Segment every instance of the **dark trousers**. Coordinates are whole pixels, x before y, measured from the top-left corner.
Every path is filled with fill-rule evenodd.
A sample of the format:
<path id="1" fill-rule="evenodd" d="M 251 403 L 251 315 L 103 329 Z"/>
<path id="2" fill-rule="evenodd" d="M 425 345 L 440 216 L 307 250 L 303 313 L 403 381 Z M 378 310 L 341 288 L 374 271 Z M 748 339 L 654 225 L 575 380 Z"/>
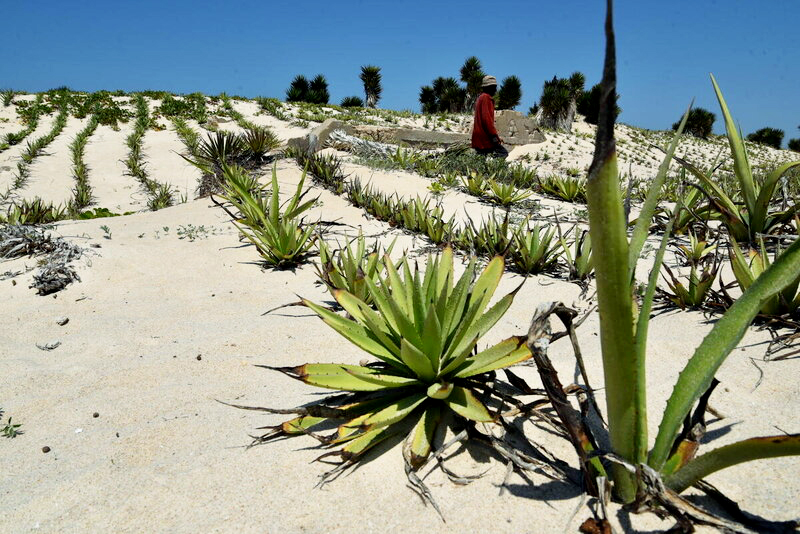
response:
<path id="1" fill-rule="evenodd" d="M 492 156 L 498 158 L 506 159 L 510 153 L 508 151 L 503 145 L 499 144 L 492 148 L 486 149 L 475 149 L 478 154 L 486 156 Z"/>

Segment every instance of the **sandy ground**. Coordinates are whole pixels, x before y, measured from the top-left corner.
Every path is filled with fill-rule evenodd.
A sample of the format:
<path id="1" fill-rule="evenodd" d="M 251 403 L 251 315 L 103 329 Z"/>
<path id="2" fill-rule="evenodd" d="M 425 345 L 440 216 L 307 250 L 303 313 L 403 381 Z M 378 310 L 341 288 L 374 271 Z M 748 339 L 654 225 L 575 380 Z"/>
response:
<path id="1" fill-rule="evenodd" d="M 573 532 L 590 514 L 577 487 L 532 474 L 532 484 L 513 474 L 506 492 L 499 490 L 507 468 L 476 446 L 458 450 L 447 465 L 459 474 L 486 474 L 467 486 L 454 485 L 436 469 L 426 479 L 447 520 L 446 524 L 407 487 L 398 445 L 383 447 L 357 469 L 322 488 L 314 488 L 327 466 L 312 462 L 321 452 L 312 438 L 300 437 L 245 449 L 258 427 L 281 422 L 283 417 L 233 409 L 215 401 L 286 408 L 315 400 L 321 391 L 254 365 L 290 366 L 308 362 L 357 363 L 365 356 L 306 310 L 294 307 L 262 316 L 270 308 L 298 300 L 296 294 L 321 302 L 329 301 L 310 263 L 293 271 L 263 270 L 254 247 L 244 245 L 223 211 L 203 198 L 156 212 L 96 220 L 61 222 L 54 231 L 89 251 L 76 265 L 82 280 L 54 296 L 40 297 L 29 287 L 32 272 L 0 281 L 0 306 L 8 312 L 0 336 L 0 406 L 25 432 L 14 439 L 0 438 L 3 475 L 0 479 L 0 532 L 414 532 Z M 769 334 L 752 328 L 716 376 L 722 381 L 710 403 L 726 417 L 710 420 L 707 449 L 756 435 L 796 432 L 800 370 L 796 360 L 761 362 Z M 659 315 L 651 322 L 648 359 L 649 428 L 653 439 L 665 401 L 680 370 L 715 320 L 700 313 L 670 311 Z M 749 511 L 775 520 L 799 517 L 800 459 L 785 458 L 741 465 L 711 476 L 709 480 Z M 85 152 L 98 205 L 117 211 L 143 209 L 135 179 L 124 175 L 124 139 L 132 127 L 129 123 L 116 132 L 101 125 L 90 139 Z M 419 255 L 429 244 L 368 218 L 341 198 L 315 188 L 321 199 L 310 218 L 338 222 L 325 237 L 333 241 L 362 232 L 387 244 L 396 237 L 394 257 Z M 526 331 L 534 306 L 557 299 L 586 312 L 592 304 L 578 286 L 549 276 L 529 277 L 508 313 L 484 339 L 481 346 Z M 177 138 L 173 131 L 147 132 L 145 153 L 154 179 L 180 176 Z M 349 162 L 346 171 L 384 191 L 408 197 L 427 194 L 427 179 L 408 173 L 374 171 Z M 579 328 L 579 338 L 600 405 L 604 405 L 596 312 Z M 447 214 L 483 216 L 493 209 L 460 192 L 447 192 L 442 201 Z M 671 526 L 652 515 L 631 515 L 611 507 L 620 531 L 663 531 Z M 525 434 L 575 466 L 574 451 L 544 430 L 526 422 Z M 575 367 L 566 339 L 554 343 L 550 354 L 565 384 L 574 380 Z M 290 193 L 302 173 L 292 161 L 277 163 L 282 192 Z M 7 261 L 2 272 L 35 267 L 36 258 Z M 507 272 L 496 295 L 511 291 L 523 279 Z M 523 366 L 516 371 L 535 387 L 539 384 L 534 368 Z M 48 353 L 36 347 L 56 340 L 62 344 Z"/>

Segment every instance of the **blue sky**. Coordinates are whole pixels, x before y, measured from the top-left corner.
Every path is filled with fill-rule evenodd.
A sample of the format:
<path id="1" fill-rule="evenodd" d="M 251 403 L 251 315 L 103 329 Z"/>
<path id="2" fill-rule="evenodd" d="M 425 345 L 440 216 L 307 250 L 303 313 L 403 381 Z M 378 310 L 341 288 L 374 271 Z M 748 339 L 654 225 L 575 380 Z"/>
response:
<path id="1" fill-rule="evenodd" d="M 418 89 L 440 75 L 456 77 L 465 57 L 478 55 L 486 71 L 500 79 L 513 73 L 522 80 L 523 102 L 517 109 L 524 112 L 539 98 L 543 80 L 582 71 L 590 85 L 600 80 L 603 51 L 602 21 L 605 3 L 600 0 L 481 2 L 470 0 L 434 2 L 408 1 L 253 1 L 215 2 L 178 0 L 122 2 L 40 0 L 36 2 L 8 2 L 0 9 L 7 24 L 0 36 L 0 86 L 35 92 L 63 85 L 82 90 L 113 89 L 135 90 L 146 89 L 282 97 L 294 74 L 324 74 L 329 82 L 332 103 L 363 92 L 358 77 L 360 65 L 375 64 L 382 68 L 384 89 L 380 107 L 419 110 Z M 669 1 L 631 0 L 616 2 L 616 21 L 621 122 L 661 130 L 677 120 L 691 99 L 718 115 L 715 132 L 724 130 L 708 76 L 713 71 L 733 113 L 745 134 L 767 125 L 785 130 L 787 139 L 800 137 L 800 0 L 675 0 Z"/>

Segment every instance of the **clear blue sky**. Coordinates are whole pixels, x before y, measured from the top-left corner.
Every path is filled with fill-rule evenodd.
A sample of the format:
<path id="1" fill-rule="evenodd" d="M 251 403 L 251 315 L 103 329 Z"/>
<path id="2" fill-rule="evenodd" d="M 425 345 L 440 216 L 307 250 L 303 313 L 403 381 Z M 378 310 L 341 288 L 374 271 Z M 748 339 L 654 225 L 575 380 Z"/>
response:
<path id="1" fill-rule="evenodd" d="M 188 1 L 65 1 L 3 2 L 4 31 L 0 35 L 0 86 L 36 92 L 65 84 L 79 90 L 120 89 L 128 91 L 144 89 L 282 97 L 293 75 L 323 73 L 328 79 L 333 104 L 345 96 L 363 94 L 358 76 L 360 65 L 375 64 L 382 68 L 384 89 L 380 107 L 420 110 L 417 98 L 420 87 L 439 75 L 456 76 L 466 56 L 478 55 L 486 71 L 500 79 L 513 73 L 521 79 L 524 95 L 519 110 L 525 112 L 539 97 L 543 80 L 582 70 L 589 86 L 600 80 L 603 51 L 602 25 L 604 0 L 479 2 L 471 0 L 433 2 L 411 1 Z M 707 73 L 714 72 L 736 119 L 746 134 L 767 125 L 785 130 L 787 139 L 800 137 L 800 0 L 628 0 L 616 2 L 619 89 L 623 122 L 653 129 L 669 128 L 691 101 L 718 114 L 716 132 L 724 129 Z"/>

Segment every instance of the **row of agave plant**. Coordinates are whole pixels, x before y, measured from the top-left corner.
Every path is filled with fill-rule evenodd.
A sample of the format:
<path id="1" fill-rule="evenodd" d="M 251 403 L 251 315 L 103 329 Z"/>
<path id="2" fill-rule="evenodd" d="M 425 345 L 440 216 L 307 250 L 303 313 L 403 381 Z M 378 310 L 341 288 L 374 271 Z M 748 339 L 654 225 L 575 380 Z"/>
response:
<path id="1" fill-rule="evenodd" d="M 570 315 L 558 304 L 540 306 L 527 335 L 513 336 L 488 348 L 478 349 L 478 341 L 510 309 L 517 289 L 489 305 L 503 275 L 504 257 L 494 257 L 478 276 L 474 257 L 460 278 L 455 277 L 453 248 L 445 247 L 441 255 L 429 257 L 424 271 L 404 257 L 398 266 L 376 249 L 369 254 L 360 238 L 354 251 L 348 244 L 338 258 L 322 245 L 320 273 L 347 316 L 305 299 L 301 302 L 343 337 L 376 359 L 358 365 L 315 363 L 273 369 L 314 386 L 336 391 L 331 396 L 291 410 L 242 407 L 293 416 L 255 439 L 256 444 L 287 436 L 313 436 L 342 463 L 327 476 L 333 476 L 362 459 L 365 453 L 386 440 L 404 439 L 403 454 L 412 485 L 430 497 L 416 473 L 434 453 L 442 427 L 455 422 L 471 436 L 479 436 L 478 425 L 504 422 L 511 412 L 529 414 L 521 402 L 514 402 L 515 410 L 504 410 L 513 395 L 498 388 L 496 372 L 533 357 L 546 393 L 579 458 L 585 490 L 597 498 L 612 484 L 614 497 L 624 503 L 636 503 L 637 508 L 662 509 L 682 520 L 688 519 L 742 532 L 740 526 L 702 511 L 678 494 L 716 471 L 747 461 L 800 453 L 800 434 L 745 439 L 699 455 L 697 429 L 714 383 L 714 375 L 763 306 L 794 284 L 800 275 L 800 240 L 796 240 L 759 274 L 717 322 L 689 360 L 668 400 L 652 449 L 648 439 L 645 361 L 647 334 L 659 274 L 677 207 L 663 236 L 642 298 L 636 299 L 634 274 L 685 118 L 650 189 L 630 238 L 619 181 L 614 142 L 615 48 L 611 13 L 613 4 L 608 0 L 606 57 L 596 153 L 586 185 L 593 245 L 605 253 L 595 257 L 601 342 L 606 390 L 606 427 L 592 427 L 568 399 L 547 357 L 548 344 L 558 336 L 551 334 L 547 317 L 555 313 L 573 333 Z M 316 199 L 303 202 L 302 179 L 295 194 L 281 210 L 275 171 L 267 207 L 251 194 L 262 186 L 234 168 L 226 198 L 239 210 L 234 216 L 238 223 L 270 220 L 270 239 L 282 239 L 307 255 L 315 228 L 311 224 L 302 229 L 300 216 Z M 529 393 L 533 391 L 508 372 L 512 392 Z M 714 83 L 724 116 L 729 114 L 721 94 Z M 599 449 L 597 443 L 611 443 L 608 450 Z M 734 153 L 738 144 L 728 131 Z"/>
<path id="2" fill-rule="evenodd" d="M 151 124 L 151 120 L 148 103 L 143 94 L 137 94 L 134 98 L 136 113 L 133 132 L 126 138 L 126 143 L 129 149 L 128 156 L 124 162 L 128 170 L 129 175 L 137 179 L 148 198 L 147 205 L 152 210 L 156 210 L 173 205 L 175 192 L 169 184 L 159 182 L 149 177 L 145 161 L 143 149 L 143 139 Z"/>
<path id="3" fill-rule="evenodd" d="M 426 236 L 435 244 L 449 243 L 463 250 L 489 256 L 500 254 L 508 257 L 510 268 L 525 273 L 538 273 L 554 269 L 558 257 L 563 256 L 570 280 L 585 282 L 592 273 L 591 239 L 586 231 L 574 226 L 570 231 L 576 236 L 569 245 L 561 234 L 559 224 L 548 228 L 538 225 L 530 226 L 527 218 L 512 226 L 507 212 L 504 217 L 493 216 L 476 226 L 472 220 L 462 229 L 456 226 L 454 218 L 445 219 L 442 208 L 427 199 L 417 198 L 407 201 L 375 191 L 355 180 L 350 184 L 346 183 L 341 160 L 332 155 L 311 154 L 297 151 L 290 153 L 315 179 L 319 184 L 337 194 L 345 192 L 351 202 L 379 220 Z M 713 293 L 713 305 L 728 308 L 734 300 L 721 282 L 721 292 L 713 292 L 712 287 L 720 269 L 719 254 L 709 254 L 717 248 L 689 232 L 689 243 L 677 247 L 678 257 L 683 257 L 691 270 L 686 278 L 678 276 L 665 264 L 663 274 L 670 291 L 658 290 L 665 300 L 681 307 L 702 307 Z M 739 289 L 745 290 L 770 262 L 765 246 L 744 254 L 734 240 L 729 257 Z M 774 319 L 791 316 L 800 308 L 800 295 L 795 296 L 797 284 L 793 284 L 762 309 L 761 316 Z M 503 183 L 490 179 L 489 184 L 493 195 L 500 197 L 513 194 L 513 183 Z M 463 181 L 468 191 L 475 183 L 483 180 L 475 170 Z M 691 210 L 681 207 L 677 220 L 682 220 Z M 560 230 L 558 240 L 554 239 L 556 230 Z M 778 246 L 772 257 L 781 253 Z M 585 179 L 581 183 L 585 193 Z"/>
<path id="4" fill-rule="evenodd" d="M 430 199 L 417 197 L 410 200 L 380 193 L 369 186 L 363 186 L 360 181 L 346 182 L 339 160 L 332 156 L 299 152 L 293 155 L 304 165 L 303 184 L 307 171 L 317 183 L 335 193 L 344 193 L 354 206 L 360 207 L 377 219 L 393 226 L 424 235 L 436 245 L 450 244 L 457 248 L 489 257 L 498 254 L 508 257 L 513 268 L 524 273 L 536 274 L 553 270 L 559 257 L 564 254 L 571 279 L 582 282 L 588 279 L 592 271 L 591 242 L 587 232 L 574 227 L 563 236 L 558 226 L 532 225 L 527 217 L 513 224 L 507 211 L 503 216 L 493 215 L 477 224 L 471 220 L 463 228 L 456 224 L 455 217 L 446 220 L 442 206 L 432 204 Z M 278 231 L 286 223 L 297 225 L 295 234 L 305 240 L 251 239 L 268 265 L 279 267 L 290 267 L 304 261 L 313 249 L 313 243 L 317 238 L 313 225 L 305 225 L 299 212 L 285 219 L 280 219 L 279 208 L 271 205 L 274 192 L 269 193 L 252 178 L 245 180 L 246 172 L 242 167 L 226 165 L 224 169 L 224 198 L 235 205 L 241 205 L 246 196 L 250 205 L 262 204 L 265 215 L 260 219 L 273 222 L 268 235 L 291 235 L 290 231 Z M 310 207 L 313 203 L 300 203 L 301 197 L 309 192 L 298 188 L 292 201 L 293 205 Z M 235 216 L 252 230 L 256 218 Z M 568 244 L 569 233 L 573 233 L 572 243 Z M 367 267 L 359 264 L 358 269 Z"/>

